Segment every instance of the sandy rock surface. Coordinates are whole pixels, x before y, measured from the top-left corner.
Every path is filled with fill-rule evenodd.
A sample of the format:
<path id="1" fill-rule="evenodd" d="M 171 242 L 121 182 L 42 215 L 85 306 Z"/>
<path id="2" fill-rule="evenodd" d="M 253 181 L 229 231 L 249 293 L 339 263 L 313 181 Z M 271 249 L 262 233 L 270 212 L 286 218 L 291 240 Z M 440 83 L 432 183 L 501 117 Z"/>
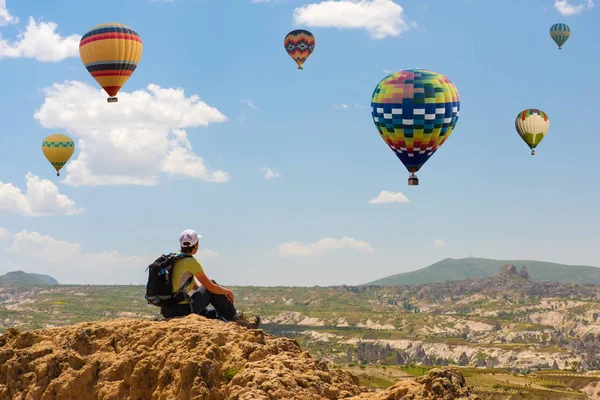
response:
<path id="1" fill-rule="evenodd" d="M 368 393 L 366 388 L 359 386 L 358 378 L 345 371 L 329 368 L 303 351 L 294 340 L 269 335 L 261 330 L 251 330 L 232 324 L 193 315 L 169 321 L 155 321 L 124 319 L 95 323 L 83 323 L 71 326 L 23 332 L 11 329 L 0 337 L 0 399 L 29 400 L 173 400 L 230 400 L 295 399 L 310 400 L 351 398 L 357 400 L 412 399 L 474 400 L 478 397 L 469 396 L 463 378 L 459 373 L 446 369 L 435 369 L 426 377 L 399 383 L 386 391 L 378 393 Z"/>
<path id="2" fill-rule="evenodd" d="M 359 396 L 351 398 L 351 400 L 482 400 L 477 395 L 471 394 L 467 387 L 465 379 L 460 373 L 458 369 L 450 368 L 434 368 L 426 375 L 413 380 L 403 380 L 384 391 L 374 394 L 363 394 Z"/>

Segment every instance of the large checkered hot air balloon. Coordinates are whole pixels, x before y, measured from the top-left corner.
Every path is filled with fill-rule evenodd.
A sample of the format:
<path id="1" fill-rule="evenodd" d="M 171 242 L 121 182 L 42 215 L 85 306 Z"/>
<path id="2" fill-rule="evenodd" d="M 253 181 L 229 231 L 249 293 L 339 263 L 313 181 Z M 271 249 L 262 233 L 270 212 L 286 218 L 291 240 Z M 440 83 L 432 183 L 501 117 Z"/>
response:
<path id="1" fill-rule="evenodd" d="M 313 52 L 315 47 L 315 37 L 311 32 L 302 29 L 298 29 L 287 34 L 284 40 L 284 46 L 289 55 L 297 64 L 299 69 L 303 69 L 303 64 Z"/>
<path id="2" fill-rule="evenodd" d="M 63 134 L 52 134 L 45 138 L 42 144 L 42 150 L 44 155 L 51 164 L 57 170 L 57 176 L 59 176 L 59 172 L 69 160 L 74 151 L 74 143 L 71 138 Z"/>
<path id="3" fill-rule="evenodd" d="M 550 122 L 547 114 L 539 109 L 527 109 L 520 112 L 517 116 L 515 122 L 515 126 L 518 134 L 531 149 L 531 155 L 535 155 L 535 149 L 546 135 L 549 129 Z"/>
<path id="4" fill-rule="evenodd" d="M 117 23 L 107 23 L 94 26 L 80 40 L 79 49 L 80 57 L 87 70 L 106 92 L 110 97 L 106 100 L 110 103 L 118 101 L 116 95 L 138 66 L 142 53 L 142 42 L 140 36 L 131 28 L 125 25 Z"/>
<path id="5" fill-rule="evenodd" d="M 372 117 L 379 134 L 400 160 L 411 174 L 408 181 L 409 185 L 418 185 L 418 180 L 415 174 L 448 138 L 455 128 L 459 116 L 460 100 L 458 91 L 452 82 L 445 76 L 435 72 L 419 69 L 411 69 L 392 73 L 381 80 L 374 90 L 371 101 Z"/>

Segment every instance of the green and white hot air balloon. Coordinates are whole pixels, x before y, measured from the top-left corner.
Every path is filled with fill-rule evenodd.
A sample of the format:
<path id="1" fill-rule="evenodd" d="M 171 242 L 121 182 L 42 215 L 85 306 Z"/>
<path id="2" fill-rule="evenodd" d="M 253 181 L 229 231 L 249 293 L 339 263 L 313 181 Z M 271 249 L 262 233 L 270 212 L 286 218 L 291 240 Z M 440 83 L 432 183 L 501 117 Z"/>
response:
<path id="1" fill-rule="evenodd" d="M 563 23 L 557 23 L 552 25 L 550 29 L 550 35 L 554 42 L 558 45 L 558 49 L 560 50 L 564 44 L 570 37 L 570 30 L 569 26 Z"/>

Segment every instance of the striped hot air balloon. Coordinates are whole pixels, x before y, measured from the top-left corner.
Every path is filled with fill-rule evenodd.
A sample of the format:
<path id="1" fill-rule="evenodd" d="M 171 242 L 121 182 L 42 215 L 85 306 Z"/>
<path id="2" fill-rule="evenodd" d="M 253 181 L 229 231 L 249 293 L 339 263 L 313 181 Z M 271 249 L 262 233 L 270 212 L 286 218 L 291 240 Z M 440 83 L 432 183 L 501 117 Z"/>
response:
<path id="1" fill-rule="evenodd" d="M 299 69 L 303 69 L 303 64 L 313 52 L 315 47 L 315 38 L 312 33 L 306 30 L 300 29 L 299 30 L 295 30 L 287 34 L 284 40 L 284 46 L 289 55 L 297 64 Z"/>
<path id="2" fill-rule="evenodd" d="M 570 37 L 570 30 L 569 26 L 563 23 L 557 23 L 552 25 L 550 29 L 550 35 L 554 42 L 558 45 L 558 49 L 560 50 L 564 44 Z"/>
<path id="3" fill-rule="evenodd" d="M 142 53 L 142 42 L 140 36 L 131 28 L 125 25 L 117 23 L 107 23 L 94 26 L 81 38 L 79 46 L 80 57 L 87 70 L 106 92 L 110 96 L 107 102 L 118 102 L 116 95 L 138 66 Z"/>
<path id="4" fill-rule="evenodd" d="M 517 116 L 515 122 L 515 126 L 518 134 L 531 149 L 531 154 L 535 155 L 535 149 L 546 135 L 549 129 L 550 122 L 547 114 L 541 110 L 537 109 L 527 109 L 520 112 Z"/>
<path id="5" fill-rule="evenodd" d="M 42 150 L 44 155 L 51 164 L 57 170 L 57 176 L 59 176 L 59 172 L 67 162 L 68 162 L 74 151 L 74 143 L 71 138 L 63 134 L 52 134 L 44 139 L 42 146 Z"/>

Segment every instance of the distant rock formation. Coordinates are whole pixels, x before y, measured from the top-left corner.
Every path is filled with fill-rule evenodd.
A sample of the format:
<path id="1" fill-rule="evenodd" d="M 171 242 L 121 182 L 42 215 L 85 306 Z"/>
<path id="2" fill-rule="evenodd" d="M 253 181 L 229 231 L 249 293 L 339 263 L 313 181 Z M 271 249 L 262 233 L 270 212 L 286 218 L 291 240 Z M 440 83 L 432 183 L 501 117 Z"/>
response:
<path id="1" fill-rule="evenodd" d="M 515 265 L 511 264 L 507 264 L 503 266 L 501 272 L 502 275 L 515 275 L 517 274 L 517 270 Z"/>
<path id="2" fill-rule="evenodd" d="M 528 273 L 527 268 L 526 266 L 522 266 L 520 271 L 518 275 L 525 279 L 531 280 L 531 278 L 529 274 Z"/>
<path id="3" fill-rule="evenodd" d="M 496 358 L 492 357 L 488 357 L 486 361 L 485 366 L 487 369 L 491 369 L 495 368 L 498 364 L 498 360 Z"/>
<path id="4" fill-rule="evenodd" d="M 520 271 L 518 273 L 515 264 L 505 264 L 502 268 L 501 272 L 494 277 L 499 278 L 511 278 L 520 277 L 524 279 L 531 280 L 531 278 L 527 270 L 526 266 L 522 266 Z"/>

